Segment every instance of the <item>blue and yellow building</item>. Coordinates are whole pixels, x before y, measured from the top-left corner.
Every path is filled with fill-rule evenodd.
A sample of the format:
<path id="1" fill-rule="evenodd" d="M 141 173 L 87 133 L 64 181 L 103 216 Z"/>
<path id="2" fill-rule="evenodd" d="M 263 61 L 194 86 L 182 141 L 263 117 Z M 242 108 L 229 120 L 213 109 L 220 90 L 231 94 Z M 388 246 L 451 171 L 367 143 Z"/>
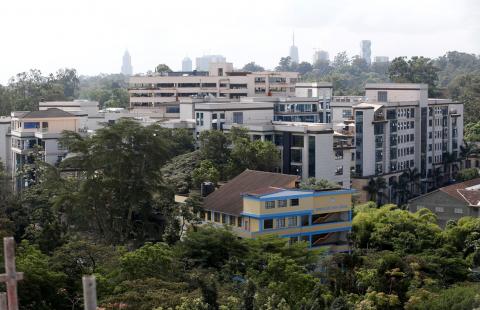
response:
<path id="1" fill-rule="evenodd" d="M 204 221 L 224 225 L 229 225 L 238 236 L 244 238 L 254 238 L 268 234 L 275 234 L 289 239 L 289 242 L 305 241 L 313 248 L 325 248 L 330 252 L 342 252 L 349 251 L 348 234 L 351 230 L 352 210 L 351 196 L 354 190 L 342 189 L 337 189 L 317 191 L 313 190 L 304 190 L 296 188 L 299 180 L 297 176 L 257 171 L 247 170 L 205 198 L 203 211 L 201 217 Z"/>

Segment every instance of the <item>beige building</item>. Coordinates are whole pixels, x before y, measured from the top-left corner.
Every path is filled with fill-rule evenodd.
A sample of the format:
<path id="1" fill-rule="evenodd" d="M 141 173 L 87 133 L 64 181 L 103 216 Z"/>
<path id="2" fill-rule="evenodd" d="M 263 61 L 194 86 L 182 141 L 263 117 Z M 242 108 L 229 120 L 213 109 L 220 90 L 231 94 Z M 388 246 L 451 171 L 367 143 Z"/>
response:
<path id="1" fill-rule="evenodd" d="M 53 165 L 62 160 L 67 155 L 67 150 L 60 145 L 58 140 L 64 130 L 79 132 L 80 126 L 80 122 L 79 117 L 71 113 L 55 108 L 51 108 L 43 111 L 21 112 L 11 112 L 11 158 L 10 173 L 16 179 L 15 186 L 18 189 L 28 186 L 27 182 L 23 179 L 16 176 L 25 164 L 33 163 L 32 152 L 38 146 L 42 155 L 42 159 L 46 162 Z"/>
<path id="2" fill-rule="evenodd" d="M 246 72 L 234 71 L 232 63 L 211 63 L 209 72 L 193 72 L 189 75 L 172 72 L 165 75 L 143 75 L 132 76 L 129 81 L 130 108 L 146 107 L 160 109 L 160 112 L 169 113 L 178 113 L 178 101 L 187 97 L 211 95 L 217 98 L 232 99 L 237 99 L 248 96 L 293 96 L 295 92 L 295 87 L 299 74 L 295 72 Z"/>

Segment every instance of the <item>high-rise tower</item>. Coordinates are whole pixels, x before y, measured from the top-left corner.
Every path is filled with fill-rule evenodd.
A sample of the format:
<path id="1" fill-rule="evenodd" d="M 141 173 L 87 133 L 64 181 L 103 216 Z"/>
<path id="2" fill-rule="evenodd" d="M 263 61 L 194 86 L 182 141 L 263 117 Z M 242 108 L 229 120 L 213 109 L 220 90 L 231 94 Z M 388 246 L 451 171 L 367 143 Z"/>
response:
<path id="1" fill-rule="evenodd" d="M 369 40 L 362 40 L 360 46 L 361 46 L 361 50 L 360 57 L 364 59 L 369 66 L 371 63 L 371 41 Z"/>
<path id="2" fill-rule="evenodd" d="M 185 57 L 182 61 L 182 71 L 184 72 L 188 72 L 192 71 L 192 61 L 189 57 Z"/>
<path id="3" fill-rule="evenodd" d="M 299 63 L 299 58 L 298 49 L 296 45 L 295 47 L 295 41 L 294 32 L 293 35 L 292 46 L 290 47 L 290 51 L 289 55 L 291 59 L 292 63 Z"/>
<path id="4" fill-rule="evenodd" d="M 126 50 L 123 56 L 123 60 L 121 69 L 121 73 L 127 76 L 128 76 L 132 75 L 133 71 L 133 69 L 131 63 L 131 57 L 128 51 L 129 50 Z"/>

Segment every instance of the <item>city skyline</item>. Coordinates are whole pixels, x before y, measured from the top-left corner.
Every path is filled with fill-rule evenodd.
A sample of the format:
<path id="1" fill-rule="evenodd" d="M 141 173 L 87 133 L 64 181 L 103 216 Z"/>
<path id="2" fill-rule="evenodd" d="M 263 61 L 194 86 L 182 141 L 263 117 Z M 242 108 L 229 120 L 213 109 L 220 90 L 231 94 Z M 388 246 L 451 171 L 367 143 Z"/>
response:
<path id="1" fill-rule="evenodd" d="M 117 73 L 123 52 L 128 48 L 134 64 L 134 73 L 153 70 L 158 63 L 165 63 L 175 70 L 180 70 L 183 56 L 188 54 L 193 58 L 209 54 L 223 54 L 238 68 L 253 60 L 267 69 L 274 69 L 280 58 L 288 55 L 291 42 L 291 30 L 295 29 L 295 43 L 299 50 L 299 61 L 311 61 L 315 48 L 328 51 L 332 59 L 338 52 L 345 51 L 351 56 L 359 54 L 358 44 L 362 39 L 372 40 L 372 56 L 386 56 L 390 57 L 422 55 L 428 57 L 438 57 L 451 50 L 478 54 L 480 50 L 479 27 L 480 3 L 467 0 L 456 1 L 453 7 L 451 1 L 434 1 L 393 3 L 340 1 L 334 3 L 310 1 L 289 1 L 255 3 L 256 10 L 251 10 L 252 1 L 244 1 L 233 11 L 219 1 L 208 1 L 213 10 L 204 10 L 202 18 L 196 18 L 194 12 L 205 4 L 188 1 L 162 4 L 162 12 L 184 12 L 192 18 L 179 18 L 173 14 L 162 15 L 162 22 L 144 22 L 158 17 L 157 3 L 153 1 L 141 1 L 134 6 L 128 6 L 126 2 L 103 1 L 94 5 L 92 1 L 67 4 L 61 1 L 53 0 L 41 4 L 33 1 L 0 3 L 0 27 L 8 29 L 15 25 L 15 31 L 5 31 L 5 42 L 10 42 L 9 48 L 0 50 L 0 83 L 5 85 L 9 78 L 20 72 L 36 68 L 46 74 L 65 67 L 74 68 L 82 75 L 95 75 L 101 73 Z M 218 22 L 218 16 L 226 16 L 230 16 L 222 21 L 223 27 L 214 27 Z M 26 22 L 17 26 L 18 16 L 22 16 Z M 72 22 L 72 12 L 81 22 Z M 249 23 L 243 23 L 245 16 L 249 16 Z M 70 27 L 57 27 L 65 23 Z"/>

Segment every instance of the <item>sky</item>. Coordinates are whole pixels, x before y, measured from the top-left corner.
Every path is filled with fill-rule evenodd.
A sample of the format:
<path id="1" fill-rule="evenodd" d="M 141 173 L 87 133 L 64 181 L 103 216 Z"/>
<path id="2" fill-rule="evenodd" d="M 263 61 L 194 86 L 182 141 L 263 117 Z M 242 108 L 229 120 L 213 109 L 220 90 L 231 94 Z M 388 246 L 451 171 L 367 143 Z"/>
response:
<path id="1" fill-rule="evenodd" d="M 174 70 L 181 70 L 181 60 L 187 55 L 195 62 L 195 57 L 207 54 L 222 54 L 238 68 L 251 61 L 273 70 L 282 56 L 287 56 L 295 31 L 295 42 L 299 49 L 300 61 L 311 61 L 315 49 L 328 50 L 331 60 L 337 52 L 346 51 L 350 57 L 359 53 L 361 40 L 367 39 L 372 41 L 372 56 L 422 56 L 437 57 L 451 50 L 480 54 L 480 0 L 249 0 L 128 0 L 0 0 L 0 84 L 6 84 L 9 78 L 20 72 L 35 68 L 46 74 L 56 71 L 60 68 L 75 68 L 81 76 L 120 72 L 123 54 L 127 48 L 131 55 L 134 72 L 139 73 L 154 69 L 157 64 L 165 63 Z"/>

